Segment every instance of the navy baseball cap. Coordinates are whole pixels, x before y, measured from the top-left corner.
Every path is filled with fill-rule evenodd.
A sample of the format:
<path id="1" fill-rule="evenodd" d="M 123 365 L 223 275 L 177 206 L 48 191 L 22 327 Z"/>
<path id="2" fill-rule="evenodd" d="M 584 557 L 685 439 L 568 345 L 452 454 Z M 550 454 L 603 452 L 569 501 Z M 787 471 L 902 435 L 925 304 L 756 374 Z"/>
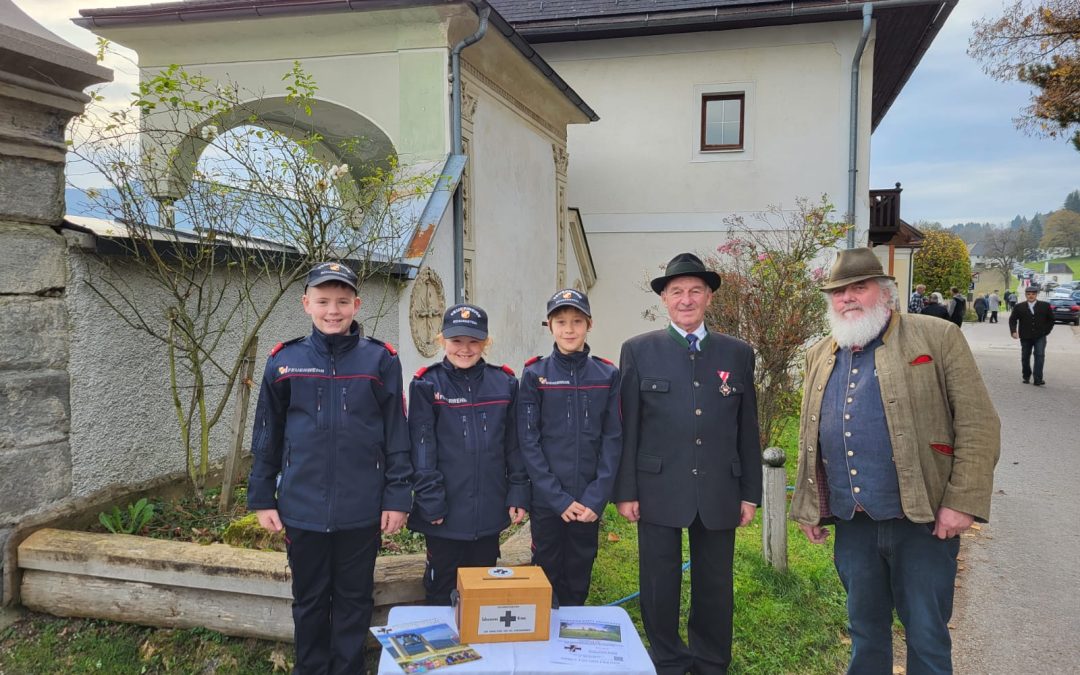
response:
<path id="1" fill-rule="evenodd" d="M 355 272 L 346 265 L 334 262 L 325 262 L 316 265 L 309 271 L 304 288 L 320 285 L 330 281 L 335 281 L 343 283 L 351 287 L 354 291 L 357 290 L 357 276 Z"/>
<path id="2" fill-rule="evenodd" d="M 459 337 L 464 336 L 482 340 L 486 339 L 488 335 L 488 320 L 485 312 L 476 306 L 468 304 L 459 304 L 451 307 L 445 312 L 443 320 L 442 335 L 445 338 Z"/>
<path id="3" fill-rule="evenodd" d="M 587 317 L 591 318 L 591 311 L 588 298 L 584 293 L 572 288 L 568 288 L 559 291 L 552 295 L 547 304 L 547 316 L 549 316 L 558 309 L 565 307 L 572 307 L 584 313 Z"/>

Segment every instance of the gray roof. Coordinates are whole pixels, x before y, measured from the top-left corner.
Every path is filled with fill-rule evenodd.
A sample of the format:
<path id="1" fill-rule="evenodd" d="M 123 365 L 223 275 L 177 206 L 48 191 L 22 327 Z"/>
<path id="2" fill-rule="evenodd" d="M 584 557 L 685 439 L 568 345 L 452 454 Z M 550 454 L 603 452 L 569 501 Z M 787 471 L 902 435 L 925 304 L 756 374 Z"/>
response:
<path id="1" fill-rule="evenodd" d="M 1072 274 L 1073 272 L 1072 268 L 1067 264 L 1063 263 L 1050 263 L 1048 267 L 1048 273 L 1053 274 Z"/>

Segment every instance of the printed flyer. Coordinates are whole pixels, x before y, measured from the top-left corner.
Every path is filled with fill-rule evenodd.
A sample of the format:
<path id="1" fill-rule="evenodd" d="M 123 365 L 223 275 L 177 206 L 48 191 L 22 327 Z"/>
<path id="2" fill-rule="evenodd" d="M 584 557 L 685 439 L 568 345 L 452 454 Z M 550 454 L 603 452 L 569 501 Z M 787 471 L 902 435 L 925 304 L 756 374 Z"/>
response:
<path id="1" fill-rule="evenodd" d="M 468 645 L 462 645 L 456 632 L 445 623 L 432 620 L 370 628 L 372 632 L 386 651 L 390 654 L 405 673 L 424 673 L 462 663 L 479 660 L 481 656 Z"/>
<path id="2" fill-rule="evenodd" d="M 558 635 L 550 642 L 549 657 L 552 662 L 561 664 L 600 665 L 620 666 L 626 663 L 625 647 L 622 640 L 622 628 L 620 624 L 585 620 L 559 620 Z"/>

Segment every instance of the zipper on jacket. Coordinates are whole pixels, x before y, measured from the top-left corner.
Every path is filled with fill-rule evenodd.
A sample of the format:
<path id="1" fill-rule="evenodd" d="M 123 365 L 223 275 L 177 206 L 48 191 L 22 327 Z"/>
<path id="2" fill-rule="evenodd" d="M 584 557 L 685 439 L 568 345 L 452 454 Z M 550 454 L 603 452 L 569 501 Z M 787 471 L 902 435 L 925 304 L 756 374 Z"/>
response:
<path id="1" fill-rule="evenodd" d="M 341 391 L 342 399 L 342 408 L 343 412 L 348 412 L 347 401 L 347 387 L 342 387 Z"/>
<path id="2" fill-rule="evenodd" d="M 481 415 L 482 429 L 485 434 L 487 433 L 487 416 L 486 412 L 482 412 Z"/>
<path id="3" fill-rule="evenodd" d="M 462 420 L 463 438 L 466 439 L 468 438 L 468 429 L 467 416 L 462 413 L 461 420 Z"/>
<path id="4" fill-rule="evenodd" d="M 587 392 L 581 394 L 584 400 L 584 418 L 583 427 L 588 430 L 590 427 L 589 404 L 590 398 Z"/>
<path id="5" fill-rule="evenodd" d="M 330 432 L 329 470 L 328 477 L 330 484 L 330 498 L 327 505 L 327 519 L 326 532 L 332 531 L 334 524 L 334 506 L 337 498 L 336 461 L 337 447 L 336 426 L 332 415 L 328 425 Z M 336 377 L 336 359 L 331 348 L 330 359 L 330 367 L 331 383 Z M 331 398 L 333 389 L 331 384 L 329 390 Z M 331 404 L 330 410 L 334 410 Z"/>

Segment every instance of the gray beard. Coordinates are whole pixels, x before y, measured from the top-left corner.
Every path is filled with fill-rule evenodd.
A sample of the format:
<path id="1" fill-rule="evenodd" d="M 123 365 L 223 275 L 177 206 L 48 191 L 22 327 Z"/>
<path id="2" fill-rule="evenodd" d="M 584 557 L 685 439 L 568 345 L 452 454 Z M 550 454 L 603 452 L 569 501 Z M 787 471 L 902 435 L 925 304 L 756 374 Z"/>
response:
<path id="1" fill-rule="evenodd" d="M 863 347 L 879 335 L 886 325 L 890 317 L 890 309 L 884 304 L 878 303 L 873 307 L 865 309 L 862 315 L 857 318 L 846 318 L 834 309 L 830 303 L 828 310 L 828 318 L 833 337 L 841 348 Z"/>

